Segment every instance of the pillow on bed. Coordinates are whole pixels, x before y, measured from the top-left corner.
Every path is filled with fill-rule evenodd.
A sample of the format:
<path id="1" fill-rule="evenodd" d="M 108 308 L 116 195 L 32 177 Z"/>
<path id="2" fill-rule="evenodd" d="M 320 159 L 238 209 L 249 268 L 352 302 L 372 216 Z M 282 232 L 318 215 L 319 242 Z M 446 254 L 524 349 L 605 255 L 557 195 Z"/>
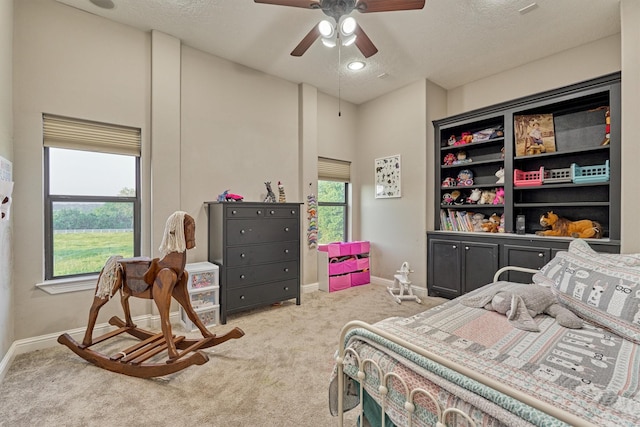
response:
<path id="1" fill-rule="evenodd" d="M 600 262 L 609 263 L 612 265 L 627 266 L 640 266 L 640 253 L 630 254 L 617 254 L 599 253 L 589 246 L 585 240 L 581 239 L 575 239 L 570 244 L 568 250 L 571 253 L 587 257 L 597 256 Z"/>
<path id="2" fill-rule="evenodd" d="M 640 266 L 630 266 L 625 262 L 620 262 L 614 257 L 597 253 L 586 255 L 584 251 L 560 252 L 533 277 L 533 283 L 551 287 L 561 303 L 581 317 L 627 339 L 640 344 Z"/>

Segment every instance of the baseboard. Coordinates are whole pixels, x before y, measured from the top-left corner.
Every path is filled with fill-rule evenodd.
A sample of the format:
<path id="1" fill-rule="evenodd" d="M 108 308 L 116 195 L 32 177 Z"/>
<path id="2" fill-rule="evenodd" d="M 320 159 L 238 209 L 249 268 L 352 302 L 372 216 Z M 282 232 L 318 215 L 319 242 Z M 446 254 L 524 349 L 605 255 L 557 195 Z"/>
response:
<path id="1" fill-rule="evenodd" d="M 17 355 L 33 351 L 49 348 L 58 345 L 57 340 L 60 335 L 65 332 L 72 336 L 75 340 L 80 341 L 83 339 L 86 327 L 82 327 L 62 332 L 50 334 L 14 341 L 8 351 L 0 362 L 0 383 L 3 380 L 11 364 Z M 144 315 L 133 318 L 135 325 L 143 328 L 156 329 L 160 328 L 160 315 Z M 115 328 L 106 322 L 95 326 L 94 331 L 94 336 L 98 336 L 107 333 Z M 179 322 L 179 311 L 170 313 L 170 320 L 172 324 Z"/>

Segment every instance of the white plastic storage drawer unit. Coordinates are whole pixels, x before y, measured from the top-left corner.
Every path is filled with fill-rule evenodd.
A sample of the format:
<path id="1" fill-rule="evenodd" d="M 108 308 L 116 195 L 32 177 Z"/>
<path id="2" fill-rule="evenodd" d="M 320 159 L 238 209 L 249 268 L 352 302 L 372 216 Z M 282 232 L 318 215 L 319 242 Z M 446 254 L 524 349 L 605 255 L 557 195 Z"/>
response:
<path id="1" fill-rule="evenodd" d="M 187 286 L 192 307 L 206 327 L 216 325 L 220 323 L 219 288 L 219 266 L 208 262 L 199 262 L 186 265 L 185 269 L 189 274 L 188 282 Z M 180 319 L 186 330 L 193 331 L 197 330 L 196 326 L 188 317 L 185 311 L 180 306 Z"/>

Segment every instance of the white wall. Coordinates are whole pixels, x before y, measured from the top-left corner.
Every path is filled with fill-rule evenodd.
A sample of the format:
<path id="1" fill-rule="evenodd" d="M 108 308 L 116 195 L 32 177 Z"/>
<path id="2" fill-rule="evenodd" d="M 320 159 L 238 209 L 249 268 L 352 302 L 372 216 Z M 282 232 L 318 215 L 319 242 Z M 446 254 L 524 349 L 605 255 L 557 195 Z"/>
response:
<path id="1" fill-rule="evenodd" d="M 14 40 L 14 163 L 15 197 L 13 205 L 14 240 L 14 303 L 15 339 L 22 339 L 65 330 L 86 325 L 88 312 L 92 299 L 92 291 L 50 295 L 36 288 L 35 284 L 43 280 L 44 239 L 43 224 L 43 175 L 42 112 L 142 128 L 144 149 L 148 149 L 149 142 L 150 92 L 150 35 L 125 26 L 120 25 L 50 0 L 15 1 Z M 103 309 L 98 320 L 103 323 L 110 315 L 122 313 L 118 303 L 112 302 Z M 148 312 L 147 305 L 135 300 L 132 307 L 134 315 Z M 143 241 L 149 241 L 149 234 L 143 231 Z"/>
<path id="2" fill-rule="evenodd" d="M 207 216 L 203 203 L 216 200 L 217 195 L 227 189 L 243 196 L 248 201 L 262 201 L 266 195 L 265 181 L 271 181 L 275 192 L 277 181 L 282 181 L 288 202 L 303 202 L 301 192 L 298 186 L 298 88 L 296 84 L 256 71 L 188 47 L 182 46 L 182 134 L 181 159 L 182 169 L 180 190 L 183 210 L 189 212 L 196 220 L 196 248 L 189 252 L 189 261 L 207 261 Z"/>
<path id="3" fill-rule="evenodd" d="M 620 70 L 621 62 L 620 35 L 615 35 L 546 57 L 532 63 L 508 70 L 448 91 L 448 101 L 447 116 L 449 116 L 552 89 L 563 87 L 575 83 L 611 73 Z"/>
<path id="4" fill-rule="evenodd" d="M 0 1 L 0 155 L 9 161 L 13 161 L 13 93 L 12 87 L 13 21 L 13 0 Z M 13 320 L 14 316 L 12 270 L 12 231 L 11 222 L 1 221 L 0 226 L 0 359 L 6 354 L 14 339 L 14 325 Z"/>
<path id="5" fill-rule="evenodd" d="M 361 235 L 362 239 L 371 241 L 371 271 L 374 276 L 390 279 L 403 262 L 407 260 L 415 272 L 411 279 L 416 286 L 426 287 L 426 209 L 424 200 L 428 183 L 425 179 L 425 171 L 432 166 L 426 164 L 426 131 L 427 127 L 426 100 L 426 81 L 422 80 L 359 106 L 358 138 L 359 180 Z M 375 159 L 401 154 L 401 198 L 375 199 L 373 166 Z"/>

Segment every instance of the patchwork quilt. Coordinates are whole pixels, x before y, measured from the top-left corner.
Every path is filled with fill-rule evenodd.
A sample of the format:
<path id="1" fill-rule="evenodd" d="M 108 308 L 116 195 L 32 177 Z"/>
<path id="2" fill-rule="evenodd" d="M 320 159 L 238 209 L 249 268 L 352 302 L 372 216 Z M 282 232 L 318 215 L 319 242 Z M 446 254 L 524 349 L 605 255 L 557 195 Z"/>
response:
<path id="1" fill-rule="evenodd" d="M 529 332 L 514 328 L 504 315 L 479 308 L 468 307 L 460 303 L 462 297 L 408 318 L 389 318 L 374 325 L 411 343 L 512 387 L 599 426 L 640 426 L 640 346 L 596 324 L 586 322 L 582 329 L 569 329 L 559 326 L 553 318 L 543 314 L 534 318 L 541 332 Z M 509 397 L 368 331 L 354 328 L 347 336 L 348 346 L 360 354 L 360 360 L 369 359 L 376 361 L 385 373 L 393 372 L 405 378 L 410 389 L 419 387 L 434 393 L 441 408 L 456 407 L 467 413 L 481 426 L 562 426 L 566 424 L 515 399 Z M 383 384 L 390 390 L 384 400 L 388 416 L 396 425 L 408 425 L 407 413 L 404 409 L 405 391 L 398 380 Z M 433 403 L 424 396 L 418 395 L 412 425 L 434 426 L 436 422 Z M 365 364 L 364 388 L 378 403 L 383 400 L 379 390 L 380 381 L 372 363 Z M 351 379 L 350 388 L 357 384 L 357 358 L 348 355 L 344 370 Z M 469 296 L 492 291 L 491 287 L 508 290 L 514 283 L 498 282 L 471 292 Z M 330 406 L 334 413 L 337 400 L 335 376 L 330 387 Z M 448 420 L 449 425 L 465 425 L 462 420 Z M 345 408 L 353 407 L 356 399 L 345 400 Z"/>

